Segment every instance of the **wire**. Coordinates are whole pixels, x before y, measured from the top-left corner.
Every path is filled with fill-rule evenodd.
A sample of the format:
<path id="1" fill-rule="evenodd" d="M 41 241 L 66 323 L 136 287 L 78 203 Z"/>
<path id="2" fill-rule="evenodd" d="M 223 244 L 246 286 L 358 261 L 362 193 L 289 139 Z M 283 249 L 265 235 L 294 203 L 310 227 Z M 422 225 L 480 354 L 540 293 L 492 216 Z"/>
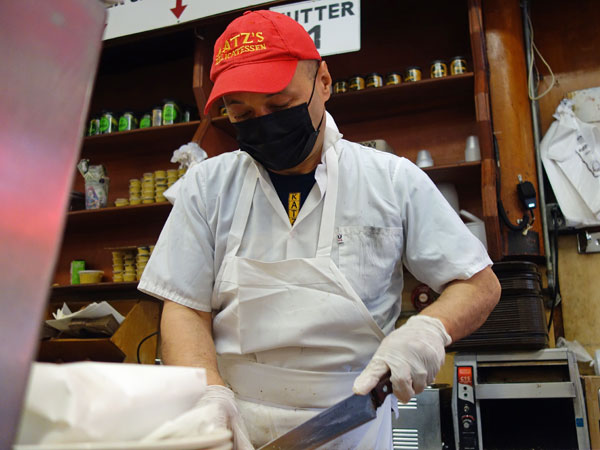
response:
<path id="1" fill-rule="evenodd" d="M 553 289 L 551 293 L 552 302 L 549 320 L 548 321 L 548 331 L 549 333 L 552 323 L 555 306 L 559 303 L 561 299 L 558 272 L 558 225 L 559 227 L 558 218 L 558 210 L 556 206 L 552 210 L 553 232 L 552 234 L 553 238 L 552 247 L 553 245 L 553 256 L 552 260 L 553 272 Z"/>
<path id="2" fill-rule="evenodd" d="M 143 343 L 147 340 L 154 336 L 159 334 L 159 331 L 156 331 L 143 338 L 139 343 L 137 347 L 136 355 L 137 357 L 137 363 L 140 364 L 141 364 L 140 355 L 140 350 Z"/>
<path id="3" fill-rule="evenodd" d="M 534 33 L 532 23 L 528 11 L 525 11 L 530 32 L 530 46 L 528 50 L 530 56 L 529 60 L 528 75 L 528 95 L 531 100 L 538 100 L 547 95 L 556 83 L 556 78 L 551 68 L 538 49 L 534 42 Z M 548 70 L 552 78 L 550 85 L 543 93 L 537 96 L 535 94 L 535 89 L 533 85 L 534 52 L 535 51 Z M 538 72 L 536 68 L 536 72 Z"/>

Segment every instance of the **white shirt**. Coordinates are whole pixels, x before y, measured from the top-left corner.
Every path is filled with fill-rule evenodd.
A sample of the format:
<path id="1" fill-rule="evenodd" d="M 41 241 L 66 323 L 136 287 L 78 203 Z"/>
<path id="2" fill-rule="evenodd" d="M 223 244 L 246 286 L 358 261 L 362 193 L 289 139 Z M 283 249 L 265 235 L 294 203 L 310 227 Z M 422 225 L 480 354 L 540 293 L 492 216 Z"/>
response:
<path id="1" fill-rule="evenodd" d="M 426 174 L 408 160 L 343 140 L 331 116 L 327 113 L 324 150 L 338 142 L 339 184 L 335 222 L 336 230 L 332 239 L 332 259 L 346 277 L 385 334 L 391 332 L 400 314 L 403 283 L 402 264 L 419 280 L 439 292 L 452 280 L 469 278 L 492 263 L 483 245 L 466 227 Z M 197 310 L 210 312 L 213 285 L 223 259 L 229 230 L 247 168 L 256 162 L 246 153 L 240 150 L 205 160 L 190 169 L 186 174 L 176 201 L 143 274 L 138 289 L 156 297 L 173 301 Z M 315 173 L 316 182 L 292 226 L 265 169 L 259 164 L 260 179 L 254 194 L 252 207 L 238 255 L 269 262 L 293 258 L 314 257 L 326 183 L 325 162 L 323 158 Z"/>

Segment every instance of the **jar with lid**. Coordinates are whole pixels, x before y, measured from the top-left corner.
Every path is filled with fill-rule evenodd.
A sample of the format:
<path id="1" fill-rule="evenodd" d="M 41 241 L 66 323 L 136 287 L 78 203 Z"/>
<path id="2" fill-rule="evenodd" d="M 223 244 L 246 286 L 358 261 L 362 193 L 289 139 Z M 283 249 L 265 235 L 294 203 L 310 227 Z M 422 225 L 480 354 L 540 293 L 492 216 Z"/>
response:
<path id="1" fill-rule="evenodd" d="M 401 84 L 402 80 L 402 78 L 399 72 L 391 72 L 386 75 L 386 86 L 392 85 L 396 85 Z"/>
<path id="2" fill-rule="evenodd" d="M 358 90 L 363 90 L 365 87 L 365 81 L 363 77 L 359 75 L 355 75 L 348 80 L 348 89 L 351 90 L 357 91 Z"/>
<path id="3" fill-rule="evenodd" d="M 369 88 L 375 88 L 382 87 L 383 85 L 383 77 L 378 73 L 372 73 L 367 76 L 366 83 L 366 87 Z"/>
<path id="4" fill-rule="evenodd" d="M 406 68 L 404 81 L 407 82 L 414 82 L 418 81 L 422 79 L 422 75 L 421 68 L 418 66 L 411 66 Z"/>
<path id="5" fill-rule="evenodd" d="M 450 71 L 451 75 L 454 75 L 463 74 L 467 72 L 467 61 L 465 57 L 461 56 L 456 56 L 452 58 L 450 65 Z"/>
<path id="6" fill-rule="evenodd" d="M 442 60 L 436 60 L 431 63 L 430 70 L 430 77 L 433 78 L 442 78 L 447 76 L 448 72 L 446 63 Z"/>
<path id="7" fill-rule="evenodd" d="M 344 93 L 348 91 L 348 84 L 346 80 L 336 80 L 333 86 L 333 93 L 336 94 Z"/>

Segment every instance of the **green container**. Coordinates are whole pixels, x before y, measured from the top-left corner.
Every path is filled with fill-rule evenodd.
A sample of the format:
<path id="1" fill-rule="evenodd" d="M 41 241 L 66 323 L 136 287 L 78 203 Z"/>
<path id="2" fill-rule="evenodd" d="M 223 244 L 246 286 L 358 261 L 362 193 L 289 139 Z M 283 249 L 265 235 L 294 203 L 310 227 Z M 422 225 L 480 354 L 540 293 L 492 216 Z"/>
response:
<path id="1" fill-rule="evenodd" d="M 80 284 L 80 280 L 79 273 L 80 271 L 85 270 L 85 261 L 81 260 L 75 260 L 71 261 L 70 273 L 71 277 L 71 285 Z"/>
<path id="2" fill-rule="evenodd" d="M 118 127 L 119 131 L 127 131 L 135 129 L 138 127 L 138 122 L 134 115 L 130 112 L 125 112 L 120 118 Z"/>
<path id="3" fill-rule="evenodd" d="M 111 112 L 105 112 L 100 119 L 100 134 L 106 134 L 118 131 L 118 124 L 116 119 Z"/>
<path id="4" fill-rule="evenodd" d="M 181 111 L 178 105 L 174 101 L 170 100 L 165 100 L 163 107 L 162 114 L 162 125 L 169 125 L 177 123 L 181 121 Z"/>
<path id="5" fill-rule="evenodd" d="M 98 118 L 93 118 L 90 120 L 90 124 L 88 130 L 88 136 L 91 136 L 100 134 L 100 119 Z"/>
<path id="6" fill-rule="evenodd" d="M 139 125 L 140 129 L 152 127 L 152 118 L 151 114 L 144 114 L 141 119 Z"/>

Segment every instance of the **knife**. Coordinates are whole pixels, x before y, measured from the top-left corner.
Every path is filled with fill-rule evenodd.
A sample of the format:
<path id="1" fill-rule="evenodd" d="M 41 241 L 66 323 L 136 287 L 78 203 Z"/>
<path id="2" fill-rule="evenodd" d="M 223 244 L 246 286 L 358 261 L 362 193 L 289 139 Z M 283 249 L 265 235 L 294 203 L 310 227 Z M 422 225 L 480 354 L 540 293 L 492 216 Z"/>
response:
<path id="1" fill-rule="evenodd" d="M 316 416 L 263 446 L 258 450 L 307 450 L 314 449 L 359 426 L 375 418 L 377 409 L 384 401 L 392 391 L 389 371 L 368 395 L 353 395 L 320 413 Z"/>

